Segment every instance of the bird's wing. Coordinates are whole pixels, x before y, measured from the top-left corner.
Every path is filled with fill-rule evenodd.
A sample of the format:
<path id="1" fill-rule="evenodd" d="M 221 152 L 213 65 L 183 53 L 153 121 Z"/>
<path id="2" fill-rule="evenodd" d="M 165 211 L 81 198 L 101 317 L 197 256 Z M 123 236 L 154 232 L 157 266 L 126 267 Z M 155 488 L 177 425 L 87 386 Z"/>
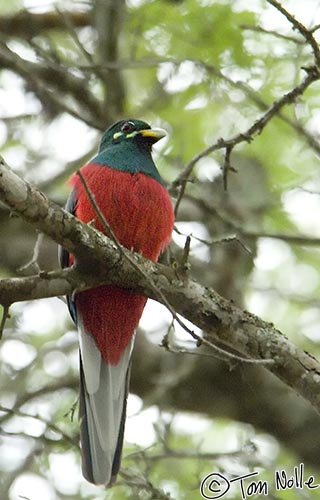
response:
<path id="1" fill-rule="evenodd" d="M 62 268 L 68 267 L 70 265 L 69 258 L 69 253 L 64 247 L 60 246 L 59 245 L 58 253 L 59 261 Z M 65 210 L 70 213 L 74 215 L 75 215 L 77 205 L 77 201 L 74 189 L 70 194 L 65 207 Z"/>
<path id="2" fill-rule="evenodd" d="M 61 267 L 64 268 L 70 266 L 70 255 L 68 251 L 63 247 L 59 244 L 58 251 L 58 256 Z M 74 215 L 75 215 L 77 205 L 77 201 L 75 191 L 74 189 L 70 194 L 65 207 L 65 210 L 69 212 Z M 75 324 L 77 324 L 76 311 L 75 305 L 73 300 L 71 296 L 67 296 L 67 302 L 70 314 Z"/>

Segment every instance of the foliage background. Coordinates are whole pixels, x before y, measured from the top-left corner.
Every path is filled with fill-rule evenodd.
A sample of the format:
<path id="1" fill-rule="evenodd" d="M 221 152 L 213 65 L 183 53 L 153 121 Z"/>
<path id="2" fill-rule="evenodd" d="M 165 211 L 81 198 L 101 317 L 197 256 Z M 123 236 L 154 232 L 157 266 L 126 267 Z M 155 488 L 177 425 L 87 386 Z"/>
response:
<path id="1" fill-rule="evenodd" d="M 245 131 L 277 100 L 299 84 L 313 60 L 312 49 L 293 26 L 269 1 L 187 0 L 99 0 L 84 2 L 1 1 L 0 8 L 0 137 L 2 153 L 9 165 L 63 206 L 69 191 L 65 180 L 96 151 L 101 131 L 117 119 L 134 115 L 169 131 L 169 137 L 155 149 L 157 164 L 167 182 L 172 184 L 191 158 L 221 138 L 228 139 Z M 201 479 L 211 471 L 239 475 L 257 470 L 270 484 L 269 498 L 320 498 L 319 490 L 274 491 L 274 470 L 287 469 L 289 476 L 300 462 L 319 480 L 320 418 L 309 405 L 260 367 L 231 364 L 208 355 L 195 355 L 195 347 L 171 320 L 170 315 L 162 306 L 150 303 L 142 321 L 135 352 L 123 468 L 117 487 L 109 491 L 86 484 L 79 472 L 77 419 L 70 419 L 70 409 L 78 397 L 77 336 L 62 300 L 55 299 L 13 305 L 1 342 L 0 485 L 1 498 L 96 499 L 150 498 L 198 499 Z M 283 108 L 252 140 L 242 140 L 233 150 L 225 190 L 221 172 L 226 164 L 224 148 L 196 162 L 177 213 L 177 226 L 170 257 L 180 260 L 186 236 L 192 234 L 190 272 L 196 279 L 273 323 L 295 343 L 317 356 L 319 352 L 319 184 L 319 81 L 314 82 L 292 105 Z M 0 268 L 2 277 L 23 275 L 57 267 L 56 246 L 0 207 Z M 320 1 L 283 0 L 282 5 L 312 31 L 316 39 L 320 15 Z M 242 498 L 238 487 L 232 487 L 229 498 Z M 169 341 L 169 350 L 158 347 L 165 335 Z"/>

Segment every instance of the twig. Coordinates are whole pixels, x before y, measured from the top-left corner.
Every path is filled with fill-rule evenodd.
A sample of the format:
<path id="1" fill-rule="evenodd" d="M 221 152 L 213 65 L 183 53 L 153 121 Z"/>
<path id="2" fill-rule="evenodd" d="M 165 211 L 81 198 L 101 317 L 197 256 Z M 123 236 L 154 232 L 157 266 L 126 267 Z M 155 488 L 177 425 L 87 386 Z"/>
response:
<path id="1" fill-rule="evenodd" d="M 215 245 L 219 245 L 225 243 L 233 243 L 235 242 L 242 247 L 243 250 L 251 256 L 254 254 L 252 252 L 237 235 L 233 235 L 222 237 L 209 241 L 199 237 L 193 235 L 189 236 L 196 241 L 205 245 L 211 247 Z M 186 235 L 177 229 L 175 229 L 178 234 L 183 236 L 187 236 Z M 242 235 L 244 235 L 243 232 Z"/>
<path id="2" fill-rule="evenodd" d="M 64 415 L 65 418 L 69 418 L 70 416 L 70 421 L 73 422 L 74 420 L 74 415 L 77 407 L 79 403 L 79 397 L 77 397 L 77 398 L 68 410 Z"/>
<path id="3" fill-rule="evenodd" d="M 320 238 L 316 238 L 300 235 L 289 234 L 281 233 L 268 233 L 261 231 L 255 231 L 247 230 L 234 225 L 234 229 L 237 234 L 232 235 L 209 241 L 192 235 L 192 238 L 208 246 L 217 245 L 223 243 L 237 242 L 248 254 L 252 255 L 252 251 L 246 246 L 238 235 L 245 238 L 252 239 L 266 238 L 267 239 L 276 239 L 284 241 L 289 243 L 293 245 L 310 246 L 320 246 Z"/>
<path id="4" fill-rule="evenodd" d="M 181 182 L 181 183 L 177 198 L 174 208 L 175 219 L 177 216 L 180 205 L 181 202 L 184 196 L 187 184 L 187 182 L 192 182 L 189 178 L 185 180 L 187 181 L 185 182 Z M 169 188 L 169 192 L 170 191 L 173 189 Z"/>
<path id="5" fill-rule="evenodd" d="M 242 81 L 236 80 L 236 81 L 226 75 L 217 68 L 202 61 L 198 61 L 197 64 L 199 64 L 210 73 L 217 77 L 222 79 L 234 88 L 242 90 L 249 98 L 253 102 L 258 106 L 258 108 L 264 111 L 269 109 L 269 105 L 246 83 Z M 279 111 L 276 116 L 286 123 L 298 133 L 304 137 L 309 145 L 311 147 L 315 150 L 317 154 L 320 154 L 320 144 L 315 138 L 302 124 L 297 121 L 290 118 Z"/>
<path id="6" fill-rule="evenodd" d="M 213 65 L 198 59 L 188 59 L 182 60 L 170 58 L 163 58 L 155 60 L 137 61 L 134 67 L 144 67 L 150 65 L 158 65 L 165 62 L 169 62 L 177 66 L 182 64 L 186 60 L 194 64 L 209 73 L 209 74 L 221 79 L 233 87 L 242 90 L 263 112 L 269 109 L 270 105 L 263 100 L 248 84 L 242 81 L 233 79 Z M 286 123 L 299 134 L 303 135 L 309 145 L 320 155 L 320 144 L 308 130 L 300 123 L 286 116 L 281 111 L 280 110 L 276 116 Z M 130 68 L 130 62 L 127 67 L 123 62 L 124 67 Z"/>
<path id="7" fill-rule="evenodd" d="M 9 305 L 5 305 L 7 304 L 3 305 L 3 310 L 2 317 L 0 325 L 0 341 L 2 338 L 3 333 L 5 325 L 5 324 L 8 318 L 10 318 L 9 311 Z"/>
<path id="8" fill-rule="evenodd" d="M 263 26 L 255 25 L 241 24 L 240 27 L 245 30 L 252 31 L 264 34 L 273 36 L 286 41 L 290 41 L 296 43 L 294 44 L 301 45 L 305 43 L 305 42 L 299 38 L 283 34 L 278 32 L 279 31 L 269 30 L 262 27 Z"/>
<path id="9" fill-rule="evenodd" d="M 39 233 L 35 244 L 33 254 L 31 259 L 25 264 L 19 268 L 19 272 L 24 271 L 34 266 L 37 272 L 39 272 L 40 268 L 38 262 L 39 255 L 44 236 L 43 233 Z"/>
<path id="10" fill-rule="evenodd" d="M 223 177 L 222 175 L 223 181 L 223 186 L 225 191 L 227 191 L 227 186 L 228 172 L 230 171 L 231 167 L 230 160 L 232 149 L 232 147 L 231 146 L 227 146 L 225 150 L 225 155 L 223 169 Z"/>
<path id="11" fill-rule="evenodd" d="M 82 183 L 86 193 L 96 213 L 106 232 L 116 245 L 119 252 L 123 254 L 123 250 L 113 230 L 100 209 L 100 208 L 96 202 L 95 197 L 88 185 L 80 169 L 76 172 L 80 179 Z"/>
<path id="12" fill-rule="evenodd" d="M 320 26 L 320 24 L 315 25 L 311 30 L 310 28 L 310 31 L 312 34 L 319 30 Z"/>
<path id="13" fill-rule="evenodd" d="M 33 415 L 17 409 L 13 409 L 5 407 L 2 405 L 0 405 L 0 412 L 3 412 L 11 414 L 11 415 L 20 417 L 25 418 L 32 418 L 37 420 L 45 424 L 48 428 L 57 433 L 60 434 L 63 439 L 67 441 L 74 446 L 78 447 L 78 442 L 71 437 L 58 427 L 56 425 L 52 424 L 52 422 L 38 415 Z"/>
<path id="14" fill-rule="evenodd" d="M 247 253 L 252 254 L 251 250 L 241 241 L 241 237 L 252 239 L 265 238 L 269 238 L 282 240 L 294 245 L 311 246 L 320 246 L 320 238 L 298 234 L 274 233 L 269 233 L 262 230 L 253 231 L 240 226 L 238 224 L 227 218 L 226 214 L 221 214 L 216 208 L 203 200 L 196 197 L 188 193 L 186 197 L 193 202 L 198 204 L 206 213 L 213 214 L 215 218 L 223 223 L 226 228 L 223 233 L 227 236 L 220 236 L 219 238 L 209 241 L 199 237 L 192 235 L 192 238 L 206 245 L 211 246 L 222 243 L 232 241 L 237 241 L 244 249 Z M 320 192 L 307 190 L 303 188 L 298 188 L 310 194 L 319 195 Z M 175 230 L 179 235 L 186 236 L 186 234 L 182 232 L 175 226 Z"/>
<path id="15" fill-rule="evenodd" d="M 94 65 L 94 61 L 92 55 L 85 49 L 84 45 L 80 42 L 75 26 L 74 19 L 70 11 L 62 10 L 55 4 L 54 9 L 55 11 L 60 18 L 67 29 L 68 32 L 78 48 L 84 56 L 90 65 Z"/>
<path id="16" fill-rule="evenodd" d="M 317 67 L 313 65 L 313 67 L 306 69 L 307 74 L 301 83 L 275 101 L 260 118 L 255 121 L 245 132 L 236 134 L 236 135 L 228 139 L 221 138 L 211 145 L 204 149 L 193 157 L 174 181 L 171 185 L 170 190 L 175 191 L 180 185 L 180 190 L 184 190 L 190 176 L 195 166 L 199 161 L 201 159 L 209 155 L 216 150 L 229 148 L 230 152 L 236 146 L 244 142 L 251 142 L 254 138 L 254 136 L 260 134 L 274 116 L 286 105 L 293 103 L 298 96 L 302 95 L 307 88 L 314 82 L 320 79 L 320 73 Z"/>
<path id="17" fill-rule="evenodd" d="M 236 145 L 246 141 L 250 142 L 255 134 L 260 134 L 270 120 L 284 105 L 292 103 L 298 96 L 302 94 L 309 85 L 320 78 L 319 67 L 320 69 L 320 50 L 317 42 L 313 36 L 312 32 L 306 28 L 303 24 L 298 21 L 275 0 L 266 0 L 272 5 L 280 11 L 292 24 L 301 34 L 311 46 L 315 57 L 315 66 L 310 68 L 305 68 L 307 75 L 303 81 L 297 86 L 272 104 L 261 118 L 259 119 L 243 133 L 238 134 L 229 140 L 220 139 L 215 143 L 196 155 L 187 165 L 172 184 L 171 189 L 175 190 L 180 185 L 180 190 L 178 199 L 180 204 L 189 177 L 196 163 L 202 158 L 219 149 L 226 148 L 225 166 L 228 166 L 228 160 L 233 149 Z M 228 170 L 229 169 L 224 169 L 224 173 Z M 224 182 L 226 177 L 224 174 Z"/>
<path id="18" fill-rule="evenodd" d="M 241 240 L 237 234 L 231 234 L 227 236 L 220 237 L 216 239 L 210 240 L 210 241 L 192 234 L 189 236 L 181 231 L 175 226 L 174 230 L 178 234 L 182 236 L 189 237 L 194 240 L 209 247 L 211 247 L 215 245 L 219 245 L 225 243 L 236 243 L 241 246 L 243 250 L 251 256 L 253 255 L 251 249 Z M 244 236 L 248 235 L 249 237 L 253 237 L 253 234 L 249 233 L 245 233 L 242 229 L 238 229 L 234 223 L 233 228 Z M 229 224 L 229 221 L 223 221 L 228 224 Z M 268 238 L 268 235 L 264 236 Z M 260 233 L 261 235 L 264 233 Z M 320 245 L 320 238 L 319 243 Z"/>
<path id="19" fill-rule="evenodd" d="M 83 81 L 67 72 L 62 70 L 57 63 L 53 68 L 52 61 L 47 59 L 45 67 L 38 64 L 23 59 L 9 48 L 5 43 L 0 41 L 0 64 L 4 67 L 13 70 L 28 82 L 31 88 L 43 105 L 45 110 L 51 107 L 54 110 L 64 111 L 95 129 L 103 130 L 104 126 L 100 115 L 99 104 L 85 88 Z M 85 104 L 91 115 L 89 116 L 77 111 L 67 104 L 56 91 L 56 89 L 50 87 L 53 82 L 63 94 L 70 93 L 76 100 L 81 94 L 81 103 Z"/>
<path id="20" fill-rule="evenodd" d="M 189 259 L 191 244 L 191 239 L 192 235 L 187 235 L 184 246 L 183 254 L 179 267 L 183 272 L 187 271 L 189 268 L 189 262 L 188 264 Z"/>
<path id="21" fill-rule="evenodd" d="M 55 8 L 56 12 L 60 15 L 63 20 L 66 27 L 71 37 L 80 51 L 84 56 L 88 62 L 89 67 L 93 69 L 97 76 L 104 82 L 105 76 L 101 67 L 97 64 L 95 64 L 94 58 L 90 52 L 86 50 L 86 49 L 79 39 L 78 34 L 73 23 L 73 19 L 69 12 L 65 10 L 61 10 L 57 5 Z M 78 64 L 77 69 L 81 69 Z M 90 74 L 92 77 L 92 69 Z"/>
<path id="22" fill-rule="evenodd" d="M 216 461 L 227 458 L 234 459 L 238 459 L 249 455 L 250 456 L 252 455 L 252 451 L 240 450 L 229 452 L 221 453 L 207 452 L 203 452 L 196 450 L 179 450 L 171 448 L 166 445 L 165 449 L 162 453 L 160 452 L 157 453 L 153 452 L 150 453 L 148 449 L 135 451 L 126 455 L 124 459 L 142 459 L 154 462 L 154 461 L 158 461 L 171 458 L 178 459 L 192 459 L 196 458 L 200 460 L 212 460 Z"/>
<path id="23" fill-rule="evenodd" d="M 8 420 L 13 411 L 17 411 L 27 403 L 37 400 L 43 396 L 47 396 L 51 394 L 59 392 L 61 395 L 61 391 L 67 388 L 77 391 L 79 385 L 78 380 L 68 378 L 63 380 L 43 387 L 31 393 L 27 392 L 22 394 L 18 396 L 12 408 L 10 413 L 4 413 L 0 418 L 0 426 Z M 28 372 L 34 368 L 32 364 L 26 368 L 19 373 L 20 380 L 27 377 Z M 17 383 L 19 379 L 15 378 L 15 383 Z M 41 354 L 40 352 L 40 356 L 37 357 L 38 361 Z"/>
<path id="24" fill-rule="evenodd" d="M 267 233 L 256 231 L 248 231 L 244 229 L 239 228 L 239 233 L 243 236 L 247 238 L 255 239 L 260 238 L 269 238 L 278 239 L 289 243 L 294 245 L 309 246 L 320 246 L 320 238 L 314 238 L 306 236 L 300 235 L 293 235 L 281 233 Z"/>
<path id="25" fill-rule="evenodd" d="M 144 475 L 139 475 L 130 470 L 128 470 L 122 467 L 119 473 L 120 477 L 124 480 L 125 487 L 131 486 L 133 488 L 137 488 L 137 492 L 141 493 L 143 491 L 148 492 L 150 496 L 149 497 L 150 499 L 161 500 L 174 500 L 171 495 L 164 492 L 154 486 L 148 479 L 149 478 L 142 476 Z M 118 484 L 122 484 L 119 482 L 118 480 Z"/>
<path id="26" fill-rule="evenodd" d="M 319 70 L 320 66 L 320 51 L 319 46 L 313 35 L 311 30 L 308 29 L 289 12 L 276 0 L 267 0 L 267 2 L 278 10 L 282 14 L 283 14 L 296 30 L 298 30 L 300 34 L 304 37 L 305 41 L 310 45 L 313 51 L 314 56 L 316 65 Z"/>
<path id="27" fill-rule="evenodd" d="M 11 115 L 4 116 L 0 116 L 0 121 L 6 123 L 10 124 L 15 122 L 16 121 L 20 122 L 20 123 L 25 120 L 30 120 L 35 118 L 36 117 L 36 113 L 25 113 L 21 114 Z"/>

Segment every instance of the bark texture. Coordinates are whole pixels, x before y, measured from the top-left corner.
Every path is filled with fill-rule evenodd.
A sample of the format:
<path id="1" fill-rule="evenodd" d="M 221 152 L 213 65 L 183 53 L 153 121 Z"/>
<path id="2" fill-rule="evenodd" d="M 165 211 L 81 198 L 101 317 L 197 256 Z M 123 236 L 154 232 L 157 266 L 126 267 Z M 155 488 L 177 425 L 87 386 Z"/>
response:
<path id="1" fill-rule="evenodd" d="M 67 294 L 75 290 L 82 290 L 104 283 L 113 283 L 129 288 L 152 298 L 169 306 L 174 315 L 178 314 L 186 318 L 203 330 L 204 335 L 201 339 L 192 330 L 188 330 L 192 337 L 214 354 L 221 348 L 226 350 L 225 357 L 237 362 L 258 364 L 262 363 L 269 370 L 312 404 L 316 410 L 320 412 L 320 365 L 316 359 L 293 344 L 271 324 L 244 310 L 237 307 L 230 301 L 223 298 L 212 289 L 204 287 L 177 270 L 145 259 L 140 255 L 132 253 L 104 236 L 89 225 L 84 224 L 50 201 L 39 191 L 14 174 L 2 159 L 0 170 L 0 198 L 8 207 L 25 220 L 63 246 L 76 256 L 77 264 L 75 268 L 41 274 L 32 277 L 1 280 L 0 303 L 7 306 L 16 301 Z"/>

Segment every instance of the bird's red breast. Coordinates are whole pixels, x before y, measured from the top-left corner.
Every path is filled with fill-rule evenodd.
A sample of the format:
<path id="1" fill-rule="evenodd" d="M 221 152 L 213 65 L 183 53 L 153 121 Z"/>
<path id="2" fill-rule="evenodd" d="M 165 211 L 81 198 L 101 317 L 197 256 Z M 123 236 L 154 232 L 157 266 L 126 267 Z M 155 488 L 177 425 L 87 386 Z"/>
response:
<path id="1" fill-rule="evenodd" d="M 140 172 L 134 173 L 120 171 L 93 163 L 90 163 L 80 170 L 90 190 L 93 194 L 96 202 L 119 242 L 124 246 L 156 262 L 162 250 L 169 244 L 173 228 L 174 218 L 172 202 L 166 189 L 156 180 Z M 107 285 L 79 293 L 76 297 L 76 307 L 81 316 L 87 331 L 93 335 L 105 361 L 112 364 L 117 364 L 127 344 L 139 322 L 146 302 L 146 298 L 114 285 Z M 105 233 L 106 231 L 101 223 L 78 175 L 74 174 L 70 181 L 75 188 L 76 206 L 75 215 L 81 220 L 87 223 L 93 220 L 96 228 Z"/>

